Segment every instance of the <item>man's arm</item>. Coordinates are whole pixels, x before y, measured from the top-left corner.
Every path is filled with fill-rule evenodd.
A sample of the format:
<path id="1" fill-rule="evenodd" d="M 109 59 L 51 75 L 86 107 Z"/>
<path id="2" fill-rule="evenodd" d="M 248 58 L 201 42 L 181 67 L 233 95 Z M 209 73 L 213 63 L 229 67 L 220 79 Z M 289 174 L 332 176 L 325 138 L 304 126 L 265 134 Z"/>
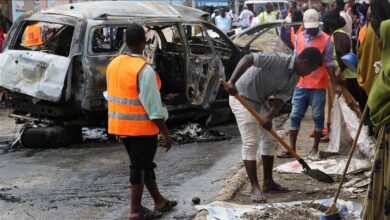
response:
<path id="1" fill-rule="evenodd" d="M 164 148 L 167 148 L 167 151 L 171 148 L 171 141 L 167 127 L 165 121 L 168 117 L 167 109 L 162 106 L 161 98 L 158 89 L 156 75 L 153 69 L 150 65 L 146 65 L 142 71 L 139 75 L 138 79 L 139 93 L 139 98 L 141 103 L 148 115 L 149 119 L 153 121 L 160 130 L 164 141 Z"/>
<path id="2" fill-rule="evenodd" d="M 283 100 L 279 99 L 273 99 L 269 101 L 271 102 L 271 108 L 267 116 L 265 116 L 265 122 L 263 125 L 263 126 L 266 130 L 270 130 L 272 127 L 272 120 L 279 112 L 282 108 L 283 108 L 284 104 Z"/>
<path id="3" fill-rule="evenodd" d="M 333 58 L 334 49 L 334 45 L 331 41 L 330 39 L 329 39 L 325 47 L 324 53 L 325 61 L 325 65 L 332 84 L 331 86 L 333 90 L 334 92 L 335 90 L 336 82 L 335 71 L 334 56 Z"/>
<path id="4" fill-rule="evenodd" d="M 235 87 L 235 84 L 240 77 L 244 74 L 247 69 L 253 65 L 254 59 L 252 54 L 247 54 L 240 60 L 232 74 L 232 75 L 228 82 L 229 88 L 227 88 L 227 90 L 230 95 L 234 95 L 237 94 L 237 91 Z"/>
<path id="5" fill-rule="evenodd" d="M 164 120 L 162 119 L 152 119 L 152 120 L 156 125 L 159 129 L 162 135 L 164 142 L 164 146 L 162 147 L 166 148 L 166 152 L 167 151 L 171 148 L 171 140 L 169 134 L 168 129 Z"/>

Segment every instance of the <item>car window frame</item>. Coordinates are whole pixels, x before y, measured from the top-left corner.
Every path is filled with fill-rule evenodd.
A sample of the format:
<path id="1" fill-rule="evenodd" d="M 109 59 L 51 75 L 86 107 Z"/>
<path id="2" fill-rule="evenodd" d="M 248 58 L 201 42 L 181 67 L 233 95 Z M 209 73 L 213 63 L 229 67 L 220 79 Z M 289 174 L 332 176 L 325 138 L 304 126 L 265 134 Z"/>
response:
<path id="1" fill-rule="evenodd" d="M 129 25 L 121 23 L 119 24 L 115 24 L 109 23 L 111 24 L 106 24 L 102 23 L 104 24 L 98 24 L 90 26 L 88 30 L 87 43 L 87 53 L 89 57 L 108 56 L 115 56 L 121 54 L 124 50 L 126 46 L 125 41 L 123 41 L 123 45 L 121 46 L 119 50 L 110 52 L 93 52 L 92 47 L 92 40 L 94 32 L 97 28 L 102 27 L 124 27 L 126 30 L 126 27 Z"/>

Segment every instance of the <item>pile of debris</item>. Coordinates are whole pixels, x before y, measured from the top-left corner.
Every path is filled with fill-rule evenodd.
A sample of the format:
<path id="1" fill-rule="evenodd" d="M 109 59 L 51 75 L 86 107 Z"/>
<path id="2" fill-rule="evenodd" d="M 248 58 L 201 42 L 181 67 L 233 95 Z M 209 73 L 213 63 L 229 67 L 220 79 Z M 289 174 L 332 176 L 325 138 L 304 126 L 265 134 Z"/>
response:
<path id="1" fill-rule="evenodd" d="M 276 207 L 268 208 L 265 210 L 256 210 L 251 212 L 245 213 L 240 217 L 240 219 L 245 220 L 256 220 L 260 219 L 279 220 L 283 219 L 296 220 L 318 220 L 321 213 L 319 213 L 317 209 L 311 208 L 306 208 L 298 206 L 291 206 L 293 207 L 288 207 L 280 208 Z"/>
<path id="2" fill-rule="evenodd" d="M 171 135 L 172 140 L 177 143 L 179 144 L 183 144 L 195 142 L 203 142 L 220 141 L 228 139 L 229 137 L 225 134 L 219 131 L 212 130 L 203 128 L 200 124 L 196 123 L 190 123 L 183 125 L 178 128 L 174 129 Z"/>
<path id="3" fill-rule="evenodd" d="M 272 205 L 272 206 L 262 210 L 257 209 L 253 211 L 244 213 L 240 218 L 242 220 L 257 220 L 259 219 L 278 220 L 286 219 L 291 220 L 318 220 L 323 213 L 329 208 L 321 204 L 313 203 L 309 204 L 304 204 L 288 206 L 278 206 Z M 343 219 L 355 219 L 354 214 L 351 214 L 342 216 Z"/>

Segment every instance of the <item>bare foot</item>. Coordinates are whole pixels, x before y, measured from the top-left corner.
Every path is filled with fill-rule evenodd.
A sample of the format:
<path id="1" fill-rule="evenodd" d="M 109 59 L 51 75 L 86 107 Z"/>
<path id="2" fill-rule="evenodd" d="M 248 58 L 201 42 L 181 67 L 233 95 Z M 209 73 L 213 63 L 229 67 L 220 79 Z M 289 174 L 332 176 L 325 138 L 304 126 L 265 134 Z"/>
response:
<path id="1" fill-rule="evenodd" d="M 291 191 L 284 187 L 283 187 L 275 182 L 273 181 L 269 183 L 264 183 L 263 188 L 263 192 L 266 193 L 286 193 Z"/>
<path id="2" fill-rule="evenodd" d="M 256 203 L 266 203 L 267 201 L 266 197 L 265 196 L 261 191 L 261 189 L 253 189 L 250 197 L 253 202 Z"/>

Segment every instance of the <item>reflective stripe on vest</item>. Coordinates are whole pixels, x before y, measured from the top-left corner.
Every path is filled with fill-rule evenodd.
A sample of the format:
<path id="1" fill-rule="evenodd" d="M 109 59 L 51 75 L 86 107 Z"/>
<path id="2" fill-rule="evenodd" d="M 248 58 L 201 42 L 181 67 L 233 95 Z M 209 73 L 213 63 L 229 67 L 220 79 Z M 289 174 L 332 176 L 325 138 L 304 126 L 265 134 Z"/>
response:
<path id="1" fill-rule="evenodd" d="M 138 100 L 133 99 L 119 98 L 121 97 L 108 96 L 107 99 L 109 102 L 113 102 L 114 103 L 127 105 L 138 106 L 142 106 L 141 102 Z"/>
<path id="2" fill-rule="evenodd" d="M 41 32 L 41 27 L 39 23 L 35 23 L 27 26 L 24 32 L 24 40 L 23 44 L 26 48 L 27 47 L 39 46 L 43 44 Z"/>
<path id="3" fill-rule="evenodd" d="M 349 69 L 350 68 L 345 68 L 342 72 L 343 77 L 346 78 L 357 78 L 357 72 L 355 72 Z M 350 52 L 352 52 L 352 44 L 351 40 L 349 36 L 344 30 L 340 28 L 340 29 L 335 30 L 331 37 L 332 42 L 334 42 L 334 34 L 337 33 L 343 33 L 348 36 L 350 43 L 351 47 Z M 335 66 L 339 67 L 339 63 L 337 58 L 336 47 L 334 49 L 333 55 Z"/>
<path id="4" fill-rule="evenodd" d="M 127 55 L 121 55 L 111 61 L 107 69 L 108 117 L 108 133 L 117 135 L 134 136 L 154 135 L 158 133 L 159 130 L 155 123 L 150 120 L 143 106 L 139 99 L 138 84 L 138 76 L 144 67 L 146 63 L 144 59 L 140 57 L 135 57 Z M 160 89 L 161 82 L 157 74 L 156 73 L 157 83 Z"/>
<path id="5" fill-rule="evenodd" d="M 108 112 L 108 116 L 111 118 L 127 120 L 133 120 L 137 121 L 142 120 L 149 120 L 149 118 L 147 114 L 141 114 L 143 115 L 137 114 L 125 114 L 113 112 Z"/>
<path id="6" fill-rule="evenodd" d="M 297 87 L 300 87 L 310 89 L 324 89 L 328 88 L 328 83 L 329 79 L 328 72 L 325 65 L 325 62 L 323 62 L 323 65 L 317 69 L 307 76 L 303 77 L 300 77 Z M 298 55 L 307 47 L 314 47 L 319 49 L 323 55 L 327 43 L 330 39 L 329 35 L 323 32 L 319 35 L 318 35 L 310 42 L 306 46 L 306 37 L 303 32 L 298 35 L 297 40 L 297 46 L 296 50 Z"/>

